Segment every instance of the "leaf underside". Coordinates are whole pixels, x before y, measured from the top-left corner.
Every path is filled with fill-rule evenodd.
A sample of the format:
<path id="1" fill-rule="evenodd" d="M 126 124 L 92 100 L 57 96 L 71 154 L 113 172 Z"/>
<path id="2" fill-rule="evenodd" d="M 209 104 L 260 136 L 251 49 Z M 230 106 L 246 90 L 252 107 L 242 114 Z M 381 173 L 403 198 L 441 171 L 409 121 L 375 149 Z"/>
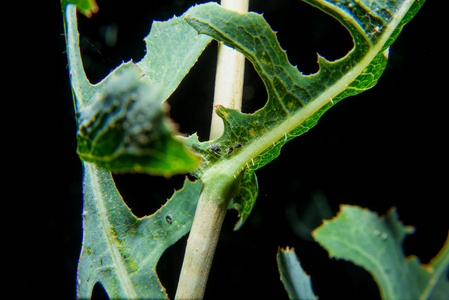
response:
<path id="1" fill-rule="evenodd" d="M 146 37 L 147 55 L 137 64 L 128 63 L 120 66 L 96 86 L 91 86 L 85 78 L 81 78 L 77 87 L 77 80 L 73 80 L 77 107 L 81 109 L 87 103 L 98 102 L 98 95 L 104 92 L 108 81 L 123 69 L 136 68 L 140 70 L 151 87 L 159 89 L 158 94 L 161 103 L 167 99 L 176 88 L 212 38 L 240 51 L 251 61 L 267 88 L 268 100 L 264 107 L 252 114 L 246 114 L 219 106 L 217 113 L 224 121 L 225 127 L 223 135 L 214 141 L 200 143 L 196 134 L 187 139 L 174 140 L 169 137 L 176 131 L 165 130 L 166 139 L 172 147 L 161 144 L 154 155 L 154 143 L 146 144 L 149 148 L 142 152 L 140 147 L 132 147 L 133 151 L 128 151 L 127 143 L 129 139 L 123 132 L 125 118 L 121 118 L 117 124 L 110 124 L 108 119 L 97 136 L 89 136 L 89 139 L 97 139 L 96 143 L 90 143 L 91 148 L 78 148 L 80 157 L 115 171 L 142 171 L 166 176 L 194 169 L 198 165 L 195 157 L 181 145 L 175 145 L 179 140 L 192 147 L 202 159 L 202 165 L 192 173 L 202 179 L 217 170 L 227 169 L 235 178 L 240 180 L 239 189 L 232 201 L 231 207 L 237 208 L 240 216 L 236 229 L 241 227 L 251 212 L 258 194 L 257 179 L 254 172 L 278 156 L 281 148 L 287 141 L 306 132 L 316 124 L 321 115 L 341 99 L 361 92 L 375 85 L 386 66 L 388 55 L 388 49 L 404 25 L 413 17 L 424 2 L 408 0 L 391 2 L 371 1 L 339 1 L 309 0 L 308 2 L 339 20 L 349 30 L 354 42 L 354 47 L 344 58 L 331 62 L 319 56 L 319 72 L 309 75 L 304 75 L 289 63 L 286 53 L 280 46 L 274 33 L 261 15 L 253 13 L 241 14 L 224 9 L 212 2 L 190 8 L 183 16 L 174 18 L 166 22 L 154 22 L 150 34 Z M 99 150 L 93 147 L 109 144 L 111 135 L 115 137 L 121 134 L 122 143 L 108 152 Z M 209 149 L 213 145 L 225 150 L 226 155 L 218 155 Z M 85 77 L 80 57 L 74 69 Z M 173 155 L 163 156 L 164 148 L 167 153 L 174 149 Z M 150 107 L 141 105 L 141 111 Z M 168 126 L 153 126 L 164 129 Z"/>
<path id="2" fill-rule="evenodd" d="M 70 69 L 75 71 L 72 77 L 77 110 L 97 102 L 111 78 L 124 71 L 135 68 L 141 71 L 150 87 L 158 90 L 158 96 L 161 103 L 169 97 L 196 61 L 198 57 L 212 38 L 240 51 L 251 61 L 267 88 L 268 100 L 264 107 L 252 114 L 246 114 L 219 106 L 217 113 L 224 121 L 225 127 L 223 135 L 214 141 L 200 143 L 196 134 L 187 139 L 173 140 L 170 135 L 176 134 L 173 126 L 152 126 L 163 129 L 161 135 L 140 131 L 138 136 L 165 136 L 168 143 L 138 143 L 139 147 L 127 147 L 130 138 L 123 129 L 127 118 L 107 118 L 97 136 L 92 135 L 83 141 L 94 140 L 88 147 L 79 147 L 78 152 L 81 158 L 115 171 L 136 171 L 168 176 L 193 170 L 198 164 L 198 159 L 177 141 L 181 141 L 193 148 L 202 159 L 201 166 L 192 173 L 202 179 L 218 170 L 227 169 L 237 179 L 241 180 L 240 189 L 233 198 L 231 207 L 237 208 L 241 217 L 235 228 L 241 227 L 251 212 L 258 194 L 257 179 L 254 172 L 278 156 L 281 148 L 287 141 L 306 132 L 316 124 L 322 114 L 343 98 L 357 94 L 374 86 L 385 68 L 388 57 L 388 49 L 404 26 L 416 13 L 424 2 L 411 0 L 395 1 L 352 1 L 307 0 L 312 4 L 338 20 L 349 30 L 354 42 L 354 47 L 344 58 L 331 62 L 319 56 L 319 72 L 309 75 L 304 75 L 289 63 L 286 53 L 279 44 L 275 34 L 262 16 L 254 13 L 240 14 L 222 8 L 213 2 L 192 7 L 183 15 L 164 22 L 154 22 L 150 34 L 145 38 L 147 53 L 140 62 L 123 64 L 97 85 L 91 85 L 85 77 L 79 53 L 77 36 L 72 34 L 73 41 L 67 45 L 74 45 L 74 59 L 69 59 Z M 118 137 L 122 142 L 108 151 L 94 147 L 107 145 L 112 137 Z M 225 150 L 222 155 L 209 151 L 212 144 Z M 140 105 L 140 113 L 144 115 L 149 106 Z M 73 26 L 72 32 L 76 32 L 76 19 Z M 163 123 L 170 124 L 166 117 Z M 123 104 L 120 110 L 127 110 Z M 118 124 L 110 124 L 110 119 Z M 237 150 L 234 145 L 242 145 Z"/>
<path id="3" fill-rule="evenodd" d="M 102 284 L 110 298 L 168 298 L 155 273 L 156 264 L 164 251 L 190 230 L 202 183 L 198 181 L 193 184 L 187 180 L 182 190 L 176 192 L 166 204 L 153 215 L 140 219 L 136 218 L 123 201 L 115 185 L 110 172 L 102 168 L 107 168 L 116 171 L 144 171 L 149 173 L 168 176 L 189 171 L 197 166 L 198 160 L 183 144 L 173 138 L 176 131 L 166 115 L 166 109 L 161 106 L 188 72 L 211 39 L 206 36 L 201 36 L 179 16 L 165 22 L 153 22 L 152 29 L 146 39 L 147 49 L 151 49 L 139 63 L 124 62 L 98 84 L 92 85 L 85 75 L 80 54 L 75 5 L 63 6 L 69 67 L 78 126 L 78 154 L 84 161 L 83 240 L 77 275 L 77 298 L 90 298 L 93 286 L 98 282 Z M 174 41 L 166 43 L 168 37 L 184 37 L 185 44 Z M 171 58 L 173 57 L 183 57 L 183 63 Z M 78 1 L 66 1 L 60 3 L 72 3 Z M 167 69 L 160 69 L 161 65 L 166 65 Z"/>
<path id="4" fill-rule="evenodd" d="M 199 5 L 187 11 L 186 19 L 199 33 L 207 35 L 243 53 L 252 64 L 264 83 L 267 90 L 268 98 L 266 105 L 255 113 L 246 114 L 220 106 L 215 112 L 223 119 L 225 126 L 223 135 L 215 140 L 201 143 L 195 134 L 184 140 L 203 157 L 203 166 L 193 173 L 198 177 L 204 179 L 225 168 L 242 180 L 240 187 L 245 191 L 237 195 L 233 200 L 233 207 L 237 208 L 241 218 L 235 229 L 241 227 L 251 211 L 256 199 L 258 187 L 254 172 L 278 156 L 281 148 L 288 141 L 304 133 L 314 126 L 322 114 L 343 98 L 357 94 L 374 86 L 385 68 L 388 58 L 388 48 L 393 42 L 402 28 L 420 8 L 424 1 L 332 1 L 308 0 L 309 3 L 321 9 L 341 22 L 349 30 L 354 42 L 354 47 L 344 58 L 331 62 L 319 56 L 319 72 L 309 75 L 304 75 L 289 63 L 286 53 L 278 43 L 276 35 L 261 15 L 254 13 L 241 14 L 227 10 L 214 3 Z M 217 146 L 231 155 L 218 154 L 211 151 L 211 146 Z M 236 144 L 243 145 L 239 148 L 229 151 Z"/>
<path id="5" fill-rule="evenodd" d="M 405 257 L 402 246 L 405 236 L 414 232 L 414 228 L 409 226 L 403 226 L 399 220 L 395 209 L 391 209 L 384 217 L 379 217 L 369 210 L 354 206 L 342 205 L 339 213 L 334 219 L 327 221 L 313 232 L 313 238 L 326 249 L 331 257 L 348 260 L 364 268 L 371 273 L 378 285 L 383 299 L 447 299 L 449 295 L 449 282 L 447 276 L 449 269 L 449 236 L 439 254 L 427 265 L 422 265 L 416 256 Z"/>
<path id="6" fill-rule="evenodd" d="M 175 193 L 173 197 L 153 215 L 142 218 L 136 218 L 131 212 L 116 189 L 110 172 L 104 170 L 93 164 L 84 162 L 84 185 L 83 224 L 83 242 L 78 266 L 77 281 L 77 297 L 84 299 L 90 298 L 93 286 L 97 283 L 101 283 L 110 298 L 128 299 L 133 298 L 145 299 L 168 298 L 156 274 L 156 265 L 163 252 L 188 232 L 191 226 L 201 188 L 201 181 L 193 182 L 186 180 L 184 187 Z"/>

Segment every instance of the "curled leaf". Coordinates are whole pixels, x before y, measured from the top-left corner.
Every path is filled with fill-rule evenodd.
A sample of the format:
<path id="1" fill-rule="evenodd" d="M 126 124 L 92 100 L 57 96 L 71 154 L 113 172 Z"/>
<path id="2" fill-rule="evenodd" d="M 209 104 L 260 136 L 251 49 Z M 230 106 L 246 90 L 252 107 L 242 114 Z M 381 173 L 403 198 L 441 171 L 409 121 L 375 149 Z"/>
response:
<path id="1" fill-rule="evenodd" d="M 133 171 L 169 176 L 178 173 L 184 173 L 198 167 L 198 158 L 189 152 L 184 145 L 173 137 L 176 132 L 174 125 L 167 116 L 167 106 L 161 105 L 159 87 L 151 84 L 144 78 L 139 78 L 140 74 L 135 67 L 118 74 L 114 72 L 106 81 L 103 93 L 92 99 L 90 103 L 79 110 L 77 139 L 78 145 L 77 151 L 80 158 L 86 161 L 94 162 L 100 166 L 116 172 Z"/>

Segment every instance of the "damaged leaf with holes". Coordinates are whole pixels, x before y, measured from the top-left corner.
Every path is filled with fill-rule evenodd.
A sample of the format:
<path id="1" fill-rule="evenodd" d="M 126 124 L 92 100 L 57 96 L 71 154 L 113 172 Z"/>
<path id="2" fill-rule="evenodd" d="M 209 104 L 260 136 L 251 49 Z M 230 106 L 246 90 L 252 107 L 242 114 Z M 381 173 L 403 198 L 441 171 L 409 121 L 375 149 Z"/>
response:
<path id="1" fill-rule="evenodd" d="M 135 217 L 127 206 L 116 188 L 110 172 L 106 171 L 94 164 L 83 162 L 84 170 L 83 237 L 82 247 L 78 265 L 77 280 L 77 298 L 88 299 L 95 284 L 100 282 L 111 299 L 166 299 L 167 295 L 156 274 L 156 266 L 159 259 L 166 249 L 176 242 L 190 230 L 201 187 L 201 181 L 191 182 L 187 179 L 182 190 L 176 191 L 171 199 L 154 214 L 141 218 Z"/>
<path id="2" fill-rule="evenodd" d="M 70 74 L 78 125 L 77 140 L 77 150 L 81 159 L 95 163 L 104 168 L 117 172 L 143 172 L 156 175 L 170 176 L 191 171 L 199 166 L 199 157 L 193 153 L 179 140 L 173 137 L 178 134 L 175 126 L 168 116 L 168 106 L 164 102 L 177 87 L 188 72 L 212 38 L 201 36 L 185 21 L 183 16 L 173 18 L 164 22 L 153 22 L 151 30 L 145 40 L 148 53 L 137 63 L 130 62 L 122 63 L 100 82 L 94 85 L 90 83 L 84 71 L 79 45 L 76 10 L 71 1 L 64 1 L 63 5 L 65 22 Z M 182 37 L 182 42 L 173 40 Z"/>
<path id="3" fill-rule="evenodd" d="M 276 35 L 261 15 L 253 13 L 241 14 L 226 10 L 213 3 L 192 7 L 183 15 L 164 22 L 155 22 L 145 41 L 148 52 L 139 63 L 123 63 L 100 83 L 91 85 L 84 73 L 76 25 L 76 12 L 71 4 L 67 4 L 67 35 L 69 65 L 78 125 L 77 139 L 79 156 L 84 160 L 83 246 L 78 267 L 78 297 L 88 298 L 94 284 L 101 283 L 111 298 L 162 298 L 166 296 L 155 272 L 155 266 L 164 251 L 189 230 L 202 185 L 214 192 L 218 185 L 224 191 L 232 190 L 233 199 L 230 206 L 238 209 L 240 218 L 235 228 L 240 228 L 251 212 L 258 194 L 258 185 L 255 171 L 276 158 L 285 143 L 309 130 L 318 122 L 320 116 L 340 100 L 368 89 L 375 85 L 386 66 L 389 48 L 403 27 L 416 13 L 425 1 L 389 1 L 355 1 L 305 0 L 335 18 L 347 28 L 354 40 L 354 48 L 344 57 L 335 61 L 319 56 L 319 72 L 306 76 L 289 63 L 286 53 L 278 43 Z M 261 77 L 267 89 L 268 101 L 264 107 L 252 114 L 246 114 L 220 106 L 216 111 L 225 123 L 224 134 L 214 141 L 200 142 L 196 134 L 186 139 L 173 137 L 177 132 L 167 116 L 167 109 L 161 104 L 172 94 L 209 42 L 211 37 L 243 53 Z M 190 171 L 201 180 L 194 183 L 186 181 L 184 189 L 176 193 L 170 201 L 153 215 L 140 219 L 136 218 L 124 203 L 114 184 L 111 173 L 104 168 L 116 171 L 138 171 L 167 176 Z M 447 271 L 447 251 L 436 257 L 432 266 L 440 275 Z M 93 1 L 62 1 L 64 10 L 67 3 L 87 4 L 87 12 L 94 12 Z M 395 234 L 379 231 L 379 236 L 384 242 Z M 443 277 L 432 276 L 433 282 L 439 286 Z M 439 290 L 427 285 L 427 296 Z M 221 197 L 225 192 L 213 196 Z"/>
<path id="4" fill-rule="evenodd" d="M 238 209 L 241 218 L 235 229 L 240 228 L 249 215 L 257 197 L 258 189 L 255 171 L 270 162 L 280 154 L 281 147 L 288 141 L 306 132 L 314 126 L 322 115 L 336 103 L 347 97 L 360 93 L 374 86 L 384 70 L 388 59 L 388 50 L 405 24 L 417 13 L 425 1 L 401 1 L 389 2 L 382 6 L 378 5 L 377 1 L 346 1 L 306 0 L 311 4 L 329 14 L 344 25 L 351 35 L 355 46 L 345 57 L 331 62 L 322 56 L 318 57 L 319 71 L 314 74 L 306 75 L 290 64 L 286 53 L 281 47 L 274 32 L 261 15 L 254 13 L 241 14 L 227 10 L 214 3 L 199 5 L 189 10 L 185 19 L 201 34 L 208 35 L 245 55 L 262 79 L 267 90 L 268 98 L 266 105 L 254 113 L 247 114 L 220 106 L 216 111 L 224 123 L 224 134 L 216 140 L 201 143 L 195 134 L 185 140 L 205 161 L 194 174 L 206 182 L 208 177 L 213 178 L 213 174 L 225 169 L 236 179 L 240 180 L 240 192 L 235 195 L 232 206 Z M 241 148 L 228 155 L 217 155 L 209 150 L 212 145 L 226 150 L 237 143 L 242 144 Z"/>
<path id="5" fill-rule="evenodd" d="M 123 63 L 98 84 L 92 85 L 85 75 L 79 47 L 76 8 L 73 4 L 78 1 L 65 1 L 63 5 L 69 68 L 78 126 L 77 139 L 77 152 L 83 160 L 83 240 L 77 275 L 77 298 L 88 299 L 95 284 L 101 284 L 110 298 L 168 298 L 156 274 L 156 264 L 164 251 L 190 230 L 202 183 L 186 181 L 182 190 L 176 192 L 170 200 L 153 215 L 142 218 L 136 218 L 122 199 L 110 172 L 105 167 L 117 171 L 143 171 L 154 174 L 169 176 L 179 172 L 184 173 L 197 166 L 198 158 L 173 137 L 177 132 L 167 115 L 167 108 L 161 105 L 173 91 L 192 66 L 210 39 L 206 37 L 200 38 L 194 29 L 178 16 L 166 22 L 154 22 L 159 36 L 182 36 L 190 48 L 181 43 L 166 45 L 162 40 L 146 38 L 147 46 L 161 50 L 146 55 L 138 65 L 131 62 Z M 168 69 L 150 72 L 156 65 L 151 62 L 158 59 L 158 55 L 165 56 L 178 55 L 186 59 L 183 65 L 162 64 Z M 142 69 L 153 75 L 142 74 Z"/>
<path id="6" fill-rule="evenodd" d="M 89 18 L 93 15 L 91 14 L 98 12 L 98 6 L 95 0 L 60 0 L 61 4 L 61 8 L 63 9 L 63 14 L 65 13 L 64 10 L 67 4 L 75 4 L 78 8 L 79 11 Z"/>

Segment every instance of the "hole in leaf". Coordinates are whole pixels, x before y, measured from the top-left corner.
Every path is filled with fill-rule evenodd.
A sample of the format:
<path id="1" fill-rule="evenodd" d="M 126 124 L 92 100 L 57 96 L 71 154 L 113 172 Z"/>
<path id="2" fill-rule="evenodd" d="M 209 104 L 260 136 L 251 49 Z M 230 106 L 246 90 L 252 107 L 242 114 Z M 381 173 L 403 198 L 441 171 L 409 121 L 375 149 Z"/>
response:
<path id="1" fill-rule="evenodd" d="M 139 218 L 152 214 L 159 209 L 162 205 L 166 203 L 167 199 L 171 198 L 175 189 L 178 190 L 182 188 L 185 176 L 183 175 L 179 175 L 168 178 L 157 176 L 152 176 L 144 174 L 112 174 L 116 185 L 125 202 L 135 216 Z"/>
<path id="2" fill-rule="evenodd" d="M 158 262 L 156 269 L 157 274 L 169 297 L 169 299 L 174 299 L 177 287 L 180 274 L 186 246 L 187 242 L 188 235 L 186 235 L 177 242 L 168 248 L 162 255 Z"/>
<path id="3" fill-rule="evenodd" d="M 143 38 L 149 31 L 152 19 L 147 9 L 137 9 L 138 6 L 128 5 L 113 5 L 105 1 L 97 1 L 100 8 L 98 12 L 88 19 L 80 15 L 78 17 L 78 24 L 80 35 L 80 45 L 84 67 L 88 78 L 93 83 L 97 83 L 105 77 L 114 69 L 124 61 L 134 60 L 139 61 L 145 54 L 145 45 Z M 132 22 L 127 18 L 123 16 L 132 16 Z"/>
<path id="4" fill-rule="evenodd" d="M 331 61 L 341 58 L 347 54 L 353 47 L 352 39 L 348 31 L 337 20 L 316 8 L 303 2 L 280 0 L 278 1 L 271 0 L 267 1 L 253 1 L 250 9 L 259 12 L 263 12 L 265 18 L 273 30 L 277 32 L 277 37 L 282 48 L 287 51 L 288 59 L 293 66 L 297 66 L 300 71 L 304 74 L 310 74 L 318 72 L 317 53 Z"/>
<path id="5" fill-rule="evenodd" d="M 101 284 L 102 283 L 97 282 L 94 286 L 92 292 L 91 299 L 109 299 L 109 298 L 104 288 Z"/>
<path id="6" fill-rule="evenodd" d="M 217 43 L 213 41 L 209 45 L 203 52 L 198 61 L 192 68 L 168 100 L 171 107 L 170 116 L 179 126 L 179 133 L 191 135 L 189 134 L 197 133 L 201 141 L 208 140 L 209 138 L 213 99 L 216 67 L 217 51 Z"/>
<path id="7" fill-rule="evenodd" d="M 97 0 L 99 11 L 89 19 L 81 15 L 78 15 L 78 24 L 80 35 L 80 46 L 86 74 L 92 83 L 97 83 L 105 77 L 114 69 L 124 61 L 128 61 L 131 59 L 135 62 L 139 62 L 145 54 L 145 46 L 144 37 L 149 33 L 151 26 L 153 20 L 167 20 L 173 17 L 173 14 L 180 15 L 193 4 L 182 1 L 173 0 L 169 1 L 129 1 L 124 5 L 118 5 L 113 2 L 104 0 Z"/>
<path id="8" fill-rule="evenodd" d="M 245 66 L 244 85 L 243 89 L 242 104 L 242 112 L 247 113 L 252 113 L 262 108 L 266 104 L 268 95 L 266 89 L 262 80 L 255 70 L 252 64 L 246 59 Z"/>

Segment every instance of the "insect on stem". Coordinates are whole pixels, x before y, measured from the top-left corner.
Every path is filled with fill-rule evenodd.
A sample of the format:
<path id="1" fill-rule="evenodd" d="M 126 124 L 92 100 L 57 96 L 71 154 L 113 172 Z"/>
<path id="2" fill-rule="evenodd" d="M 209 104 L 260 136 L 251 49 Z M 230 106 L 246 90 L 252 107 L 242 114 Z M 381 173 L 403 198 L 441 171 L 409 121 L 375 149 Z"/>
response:
<path id="1" fill-rule="evenodd" d="M 216 153 L 220 153 L 222 150 L 219 146 L 215 145 L 211 145 L 210 147 L 209 145 L 209 149 L 214 152 Z"/>

